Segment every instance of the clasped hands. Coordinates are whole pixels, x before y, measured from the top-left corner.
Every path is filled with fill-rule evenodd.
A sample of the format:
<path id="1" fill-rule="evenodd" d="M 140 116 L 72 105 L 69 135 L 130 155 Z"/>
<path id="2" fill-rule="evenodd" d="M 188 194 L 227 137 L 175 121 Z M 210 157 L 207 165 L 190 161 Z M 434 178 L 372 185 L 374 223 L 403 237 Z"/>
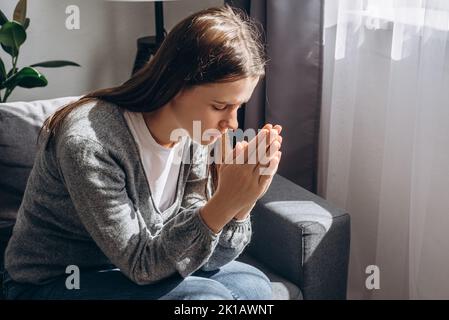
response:
<path id="1" fill-rule="evenodd" d="M 282 143 L 282 137 L 280 134 L 283 128 L 279 125 L 266 124 L 254 138 L 250 142 L 244 141 L 238 142 L 233 150 L 229 150 L 226 139 L 230 139 L 226 133 L 220 138 L 222 159 L 222 163 L 217 165 L 218 179 L 217 188 L 217 192 L 222 192 L 227 195 L 228 201 L 235 207 L 236 213 L 233 219 L 240 220 L 244 220 L 254 206 L 257 200 L 261 198 L 267 191 L 278 168 L 282 153 L 280 150 Z"/>

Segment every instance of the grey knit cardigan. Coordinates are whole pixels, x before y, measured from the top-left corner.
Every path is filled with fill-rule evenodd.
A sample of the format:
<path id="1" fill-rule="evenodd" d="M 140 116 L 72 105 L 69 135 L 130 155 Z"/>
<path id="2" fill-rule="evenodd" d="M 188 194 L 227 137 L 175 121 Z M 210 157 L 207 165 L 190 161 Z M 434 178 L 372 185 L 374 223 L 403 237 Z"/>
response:
<path id="1" fill-rule="evenodd" d="M 151 284 L 178 273 L 185 278 L 199 269 L 214 270 L 238 257 L 251 239 L 251 222 L 249 217 L 244 221 L 232 220 L 217 234 L 207 227 L 199 214 L 199 210 L 212 195 L 213 189 L 207 168 L 208 149 L 190 140 L 184 149 L 185 162 L 181 166 L 176 193 L 176 201 L 162 213 L 154 205 L 138 149 L 123 116 L 123 109 L 112 103 L 96 100 L 84 104 L 71 112 L 65 120 L 57 136 L 50 139 L 45 132 L 40 143 L 19 211 L 14 229 L 5 254 L 5 268 L 13 280 L 25 283 L 42 284 L 64 275 L 68 265 L 75 265 L 80 268 L 99 269 L 109 266 L 119 268 L 124 275 L 137 284 Z"/>

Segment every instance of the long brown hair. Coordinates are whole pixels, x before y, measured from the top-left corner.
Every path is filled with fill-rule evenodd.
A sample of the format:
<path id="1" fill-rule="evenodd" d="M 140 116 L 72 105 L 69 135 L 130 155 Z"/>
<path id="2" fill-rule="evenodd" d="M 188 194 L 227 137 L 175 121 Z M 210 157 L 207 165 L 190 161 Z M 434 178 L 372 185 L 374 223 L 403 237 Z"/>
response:
<path id="1" fill-rule="evenodd" d="M 202 10 L 189 16 L 177 24 L 170 32 L 154 56 L 138 71 L 128 80 L 119 86 L 101 89 L 88 93 L 76 101 L 63 106 L 46 119 L 39 133 L 46 131 L 50 137 L 56 135 L 64 119 L 71 111 L 85 103 L 95 99 L 99 99 L 113 103 L 127 110 L 135 112 L 150 112 L 162 107 L 175 97 L 182 89 L 209 83 L 234 81 L 249 77 L 263 77 L 265 73 L 266 58 L 264 45 L 261 39 L 262 29 L 244 11 L 227 5 Z M 217 174 L 214 166 L 212 171 L 213 181 L 216 182 Z"/>

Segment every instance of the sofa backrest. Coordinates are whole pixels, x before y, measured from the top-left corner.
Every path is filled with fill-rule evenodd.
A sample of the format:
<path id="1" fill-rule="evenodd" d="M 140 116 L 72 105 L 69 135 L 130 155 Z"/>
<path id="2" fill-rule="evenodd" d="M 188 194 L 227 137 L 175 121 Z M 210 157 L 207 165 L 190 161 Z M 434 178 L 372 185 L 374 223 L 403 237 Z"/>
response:
<path id="1" fill-rule="evenodd" d="M 38 133 L 45 119 L 60 107 L 79 98 L 78 96 L 71 96 L 45 100 L 38 100 L 30 102 L 14 102 L 0 103 L 0 219 L 5 218 L 9 219 L 14 218 L 15 208 L 20 202 L 26 186 L 27 180 L 33 165 L 36 151 L 36 141 Z"/>

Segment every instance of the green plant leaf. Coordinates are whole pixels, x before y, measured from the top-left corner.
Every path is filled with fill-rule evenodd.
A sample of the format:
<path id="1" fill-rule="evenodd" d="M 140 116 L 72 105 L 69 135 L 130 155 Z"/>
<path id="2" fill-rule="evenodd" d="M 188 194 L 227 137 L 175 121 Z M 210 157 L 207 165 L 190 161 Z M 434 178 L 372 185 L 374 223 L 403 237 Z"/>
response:
<path id="1" fill-rule="evenodd" d="M 6 79 L 7 75 L 6 74 L 6 70 L 2 59 L 0 57 L 0 82 L 1 82 Z"/>
<path id="2" fill-rule="evenodd" d="M 61 60 L 54 60 L 50 61 L 41 62 L 34 64 L 30 65 L 30 67 L 44 67 L 51 68 L 67 66 L 76 66 L 80 67 L 80 65 L 76 63 L 71 61 Z"/>
<path id="3" fill-rule="evenodd" d="M 2 44 L 1 45 L 1 46 L 5 52 L 6 52 L 12 56 L 12 57 L 16 57 L 17 56 L 19 51 L 18 50 L 18 49 L 6 46 Z"/>
<path id="4" fill-rule="evenodd" d="M 8 19 L 7 18 L 1 10 L 0 11 L 0 25 L 1 27 L 4 23 L 8 22 Z"/>
<path id="5" fill-rule="evenodd" d="M 28 18 L 26 18 L 24 23 L 23 26 L 25 30 L 29 27 L 30 21 L 30 19 Z"/>
<path id="6" fill-rule="evenodd" d="M 9 88 L 10 90 L 17 86 L 25 88 L 43 87 L 47 85 L 48 83 L 47 79 L 37 70 L 31 67 L 24 67 L 16 73 L 4 81 L 3 86 Z"/>
<path id="7" fill-rule="evenodd" d="M 3 62 L 1 58 L 0 59 L 0 84 L 5 80 L 7 76 L 6 73 L 5 67 Z"/>
<path id="8" fill-rule="evenodd" d="M 8 73 L 7 72 L 6 78 L 10 78 L 8 77 L 13 76 L 11 75 L 15 72 L 12 71 L 15 71 L 11 68 Z M 16 71 L 18 69 L 16 66 Z"/>
<path id="9" fill-rule="evenodd" d="M 4 24 L 0 30 L 0 42 L 5 46 L 17 49 L 23 44 L 26 39 L 26 32 L 23 26 L 19 23 L 15 21 L 9 21 Z"/>
<path id="10" fill-rule="evenodd" d="M 13 15 L 13 19 L 23 25 L 24 25 L 26 17 L 27 5 L 27 1 L 25 0 L 19 0 L 19 1 L 16 6 Z"/>

